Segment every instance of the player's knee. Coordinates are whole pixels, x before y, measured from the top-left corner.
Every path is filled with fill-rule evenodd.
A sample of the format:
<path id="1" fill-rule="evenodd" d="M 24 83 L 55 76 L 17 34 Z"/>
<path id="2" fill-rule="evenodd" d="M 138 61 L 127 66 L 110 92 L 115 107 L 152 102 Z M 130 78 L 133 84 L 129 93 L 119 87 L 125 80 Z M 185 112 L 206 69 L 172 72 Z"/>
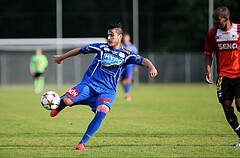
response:
<path id="1" fill-rule="evenodd" d="M 240 98 L 236 98 L 235 101 L 236 108 L 239 113 L 240 111 Z"/>
<path id="2" fill-rule="evenodd" d="M 233 110 L 232 101 L 228 100 L 226 101 L 225 101 L 221 103 L 224 110 L 224 111 L 231 112 Z"/>
<path id="3" fill-rule="evenodd" d="M 69 106 L 73 104 L 73 101 L 66 96 L 63 98 L 63 99 L 66 105 Z"/>
<path id="4" fill-rule="evenodd" d="M 236 108 L 239 113 L 240 111 L 240 104 L 236 104 Z"/>
<path id="5" fill-rule="evenodd" d="M 131 80 L 129 79 L 124 79 L 123 82 L 124 85 L 129 84 L 131 84 Z"/>
<path id="6" fill-rule="evenodd" d="M 101 105 L 97 107 L 97 111 L 103 112 L 107 114 L 109 111 L 109 107 L 105 105 Z"/>

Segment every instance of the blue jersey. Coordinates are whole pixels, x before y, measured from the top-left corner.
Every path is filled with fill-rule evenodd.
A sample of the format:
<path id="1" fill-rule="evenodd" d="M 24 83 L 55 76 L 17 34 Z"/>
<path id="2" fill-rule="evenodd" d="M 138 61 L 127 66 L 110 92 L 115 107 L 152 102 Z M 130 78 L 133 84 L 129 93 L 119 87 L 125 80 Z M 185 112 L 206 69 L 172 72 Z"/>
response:
<path id="1" fill-rule="evenodd" d="M 136 46 L 130 42 L 126 43 L 122 43 L 122 46 L 128 50 L 132 51 L 136 53 L 138 53 Z"/>
<path id="2" fill-rule="evenodd" d="M 122 79 L 127 79 L 132 80 L 134 73 L 134 68 L 138 66 L 136 65 L 130 64 L 130 66 L 129 64 L 123 72 L 122 75 Z M 122 43 L 122 46 L 128 50 L 132 51 L 136 53 L 137 53 L 137 49 L 135 45 L 130 42 L 126 43 Z"/>
<path id="3" fill-rule="evenodd" d="M 130 51 L 124 48 L 123 47 L 115 50 L 111 47 L 108 46 L 107 43 L 96 43 L 88 45 L 87 45 L 80 48 L 80 52 L 84 54 L 95 53 L 96 53 L 96 55 L 92 62 L 92 63 L 87 70 L 84 75 L 82 81 L 83 84 L 87 84 L 95 89 L 99 88 L 103 90 L 116 90 L 117 83 L 122 72 L 125 68 L 127 65 L 132 64 L 142 65 L 143 57 L 132 51 Z"/>

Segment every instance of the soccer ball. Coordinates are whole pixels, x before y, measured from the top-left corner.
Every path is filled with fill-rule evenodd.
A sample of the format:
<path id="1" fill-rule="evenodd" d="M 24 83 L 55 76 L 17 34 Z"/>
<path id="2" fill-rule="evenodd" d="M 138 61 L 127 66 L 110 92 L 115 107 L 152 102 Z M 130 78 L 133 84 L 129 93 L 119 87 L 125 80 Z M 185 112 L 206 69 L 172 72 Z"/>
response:
<path id="1" fill-rule="evenodd" d="M 52 91 L 47 91 L 49 92 L 45 92 L 42 96 L 41 99 L 41 103 L 44 108 L 48 110 L 52 110 L 57 108 L 59 106 L 60 102 L 60 98 L 58 94 L 56 92 Z"/>

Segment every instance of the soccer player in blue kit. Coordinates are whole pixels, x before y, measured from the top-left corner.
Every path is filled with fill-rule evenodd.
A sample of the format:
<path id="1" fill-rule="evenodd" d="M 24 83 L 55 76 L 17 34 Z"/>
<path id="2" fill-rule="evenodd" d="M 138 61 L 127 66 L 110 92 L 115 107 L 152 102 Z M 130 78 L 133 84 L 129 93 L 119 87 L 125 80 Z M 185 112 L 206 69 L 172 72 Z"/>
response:
<path id="1" fill-rule="evenodd" d="M 131 101 L 131 97 L 130 93 L 132 82 L 134 76 L 134 72 L 137 72 L 138 70 L 138 66 L 133 64 L 128 64 L 130 65 L 127 65 L 125 69 L 124 69 L 120 78 L 124 92 L 124 97 L 126 101 Z M 131 39 L 130 34 L 125 32 L 123 38 L 122 46 L 128 50 L 132 51 L 136 53 L 138 52 L 136 47 L 132 42 L 131 44 Z"/>
<path id="2" fill-rule="evenodd" d="M 54 110 L 51 110 L 50 115 L 51 117 L 55 117 L 62 110 L 67 106 L 82 105 L 89 105 L 92 110 L 95 114 L 95 116 L 89 125 L 85 133 L 80 141 L 75 148 L 78 150 L 86 150 L 85 145 L 89 140 L 97 131 L 106 115 L 112 107 L 113 102 L 116 96 L 116 86 L 122 71 L 128 64 L 135 64 L 147 67 L 149 70 L 151 77 L 155 77 L 158 73 L 155 67 L 150 60 L 141 56 L 122 47 L 121 42 L 124 33 L 121 24 L 109 24 L 107 32 L 107 43 L 95 43 L 84 46 L 80 48 L 76 48 L 62 55 L 54 55 L 54 60 L 58 65 L 67 58 L 80 54 L 87 54 L 92 53 L 96 54 L 95 58 L 93 59 L 92 63 L 86 71 L 81 82 L 66 92 L 61 98 L 60 104 L 58 108 Z"/>

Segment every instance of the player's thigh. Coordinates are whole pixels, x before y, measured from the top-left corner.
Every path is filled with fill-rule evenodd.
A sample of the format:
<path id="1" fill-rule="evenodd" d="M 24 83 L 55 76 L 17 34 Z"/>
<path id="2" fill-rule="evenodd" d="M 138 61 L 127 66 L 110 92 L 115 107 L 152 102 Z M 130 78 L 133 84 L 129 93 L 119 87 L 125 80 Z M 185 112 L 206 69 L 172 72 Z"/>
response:
<path id="1" fill-rule="evenodd" d="M 79 102 L 87 99 L 90 98 L 96 94 L 93 93 L 95 93 L 92 88 L 86 85 L 80 84 L 77 85 L 67 91 L 64 95 L 66 97 L 72 101 L 73 103 L 73 105 L 80 103 Z"/>
<path id="2" fill-rule="evenodd" d="M 231 84 L 231 80 L 228 78 L 223 77 L 219 77 L 217 80 L 216 84 L 217 88 L 217 94 L 219 102 L 222 103 L 227 100 L 231 100 L 231 102 L 234 98 L 233 90 Z"/>
<path id="3" fill-rule="evenodd" d="M 107 108 L 108 106 L 108 110 L 107 112 L 111 109 L 114 101 L 116 97 L 116 92 L 114 91 L 108 91 L 107 93 L 103 93 L 99 94 L 96 98 L 94 107 L 92 107 L 92 110 L 95 111 L 100 111 L 102 108 L 106 106 Z"/>
<path id="4" fill-rule="evenodd" d="M 133 71 L 127 71 L 123 73 L 122 76 L 122 80 L 124 80 L 128 82 L 131 82 L 133 78 Z"/>
<path id="5" fill-rule="evenodd" d="M 240 77 L 236 78 L 235 77 L 233 84 L 234 91 L 233 89 L 234 92 L 234 96 L 237 98 L 240 98 Z"/>
<path id="6" fill-rule="evenodd" d="M 233 84 L 234 90 L 235 102 L 237 110 L 240 111 L 240 77 L 239 77 L 235 79 L 234 80 L 234 86 Z"/>

